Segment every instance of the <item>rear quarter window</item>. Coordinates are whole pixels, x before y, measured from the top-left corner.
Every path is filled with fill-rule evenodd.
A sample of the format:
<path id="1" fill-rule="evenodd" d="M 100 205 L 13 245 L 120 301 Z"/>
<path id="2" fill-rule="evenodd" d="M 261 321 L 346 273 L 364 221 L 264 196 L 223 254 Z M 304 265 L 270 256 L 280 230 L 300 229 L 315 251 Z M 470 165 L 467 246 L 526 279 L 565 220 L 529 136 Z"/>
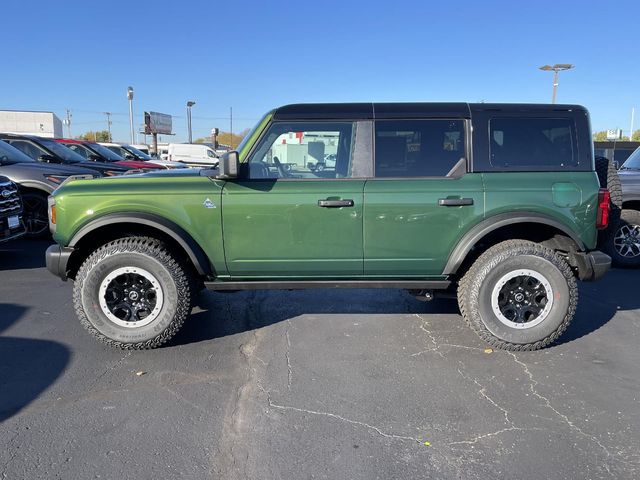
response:
<path id="1" fill-rule="evenodd" d="M 573 118 L 510 118 L 493 118 L 489 120 L 489 161 L 491 166 L 503 170 L 562 170 L 579 166 L 579 158 L 576 145 L 576 127 Z"/>

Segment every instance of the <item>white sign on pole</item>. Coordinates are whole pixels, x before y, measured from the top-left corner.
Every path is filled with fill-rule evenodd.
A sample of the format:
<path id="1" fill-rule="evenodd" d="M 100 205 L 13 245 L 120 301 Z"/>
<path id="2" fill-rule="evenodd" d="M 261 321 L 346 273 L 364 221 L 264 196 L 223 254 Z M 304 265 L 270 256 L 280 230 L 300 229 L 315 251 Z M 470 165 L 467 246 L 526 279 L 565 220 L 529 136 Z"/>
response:
<path id="1" fill-rule="evenodd" d="M 606 136 L 607 140 L 620 140 L 622 137 L 622 129 L 617 129 L 613 130 L 607 130 L 607 134 Z"/>

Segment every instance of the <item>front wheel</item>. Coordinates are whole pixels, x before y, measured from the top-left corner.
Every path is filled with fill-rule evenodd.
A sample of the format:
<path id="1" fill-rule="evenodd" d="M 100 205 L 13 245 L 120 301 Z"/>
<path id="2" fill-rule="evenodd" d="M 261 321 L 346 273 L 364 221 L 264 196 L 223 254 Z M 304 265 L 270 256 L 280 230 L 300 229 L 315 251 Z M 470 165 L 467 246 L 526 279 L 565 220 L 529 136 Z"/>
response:
<path id="1" fill-rule="evenodd" d="M 38 193 L 29 191 L 21 194 L 24 209 L 23 214 L 23 218 L 26 228 L 26 236 L 33 238 L 42 238 L 49 235 L 49 230 L 47 196 L 43 193 Z"/>
<path id="2" fill-rule="evenodd" d="M 93 252 L 80 267 L 74 283 L 74 307 L 81 324 L 93 335 L 106 344 L 124 349 L 146 349 L 158 347 L 174 336 L 190 313 L 193 289 L 184 268 L 161 241 L 147 237 L 127 237 L 110 242 Z"/>
<path id="3" fill-rule="evenodd" d="M 464 319 L 481 338 L 494 347 L 514 351 L 540 349 L 554 342 L 566 329 L 574 316 L 578 295 L 576 280 L 567 262 L 553 250 L 532 242 L 520 240 L 509 240 L 493 246 L 480 256 L 461 280 L 458 289 L 458 301 Z"/>

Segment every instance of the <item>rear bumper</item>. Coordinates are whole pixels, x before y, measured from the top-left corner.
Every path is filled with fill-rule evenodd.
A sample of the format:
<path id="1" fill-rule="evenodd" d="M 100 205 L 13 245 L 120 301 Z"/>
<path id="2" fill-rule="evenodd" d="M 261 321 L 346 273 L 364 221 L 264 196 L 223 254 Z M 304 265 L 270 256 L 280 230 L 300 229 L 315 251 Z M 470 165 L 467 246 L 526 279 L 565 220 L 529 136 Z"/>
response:
<path id="1" fill-rule="evenodd" d="M 607 255 L 599 251 L 592 251 L 587 253 L 583 252 L 577 252 L 570 255 L 570 261 L 573 266 L 577 267 L 578 273 L 578 278 L 583 281 L 595 281 L 600 279 L 611 267 L 611 258 Z"/>
<path id="2" fill-rule="evenodd" d="M 67 265 L 70 257 L 74 250 L 73 248 L 64 247 L 54 244 L 47 248 L 45 255 L 46 266 L 49 271 L 60 278 L 65 281 L 67 280 Z"/>

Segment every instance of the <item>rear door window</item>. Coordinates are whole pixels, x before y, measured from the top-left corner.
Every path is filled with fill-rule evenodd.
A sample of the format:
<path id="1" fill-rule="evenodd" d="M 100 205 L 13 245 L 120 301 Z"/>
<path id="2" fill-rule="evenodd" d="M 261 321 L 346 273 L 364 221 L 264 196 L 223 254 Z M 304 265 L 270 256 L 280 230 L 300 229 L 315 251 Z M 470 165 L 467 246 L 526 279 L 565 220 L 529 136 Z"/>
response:
<path id="1" fill-rule="evenodd" d="M 493 167 L 506 168 L 512 167 L 519 170 L 530 168 L 536 170 L 554 167 L 569 167 L 578 165 L 578 158 L 576 148 L 575 124 L 571 118 L 515 118 L 494 118 L 490 120 L 490 135 L 489 139 L 490 157 L 490 162 Z"/>
<path id="2" fill-rule="evenodd" d="M 446 177 L 460 171 L 459 166 L 465 167 L 465 129 L 463 120 L 426 119 L 428 120 L 380 120 L 375 122 L 375 177 L 379 178 L 434 177 Z"/>

